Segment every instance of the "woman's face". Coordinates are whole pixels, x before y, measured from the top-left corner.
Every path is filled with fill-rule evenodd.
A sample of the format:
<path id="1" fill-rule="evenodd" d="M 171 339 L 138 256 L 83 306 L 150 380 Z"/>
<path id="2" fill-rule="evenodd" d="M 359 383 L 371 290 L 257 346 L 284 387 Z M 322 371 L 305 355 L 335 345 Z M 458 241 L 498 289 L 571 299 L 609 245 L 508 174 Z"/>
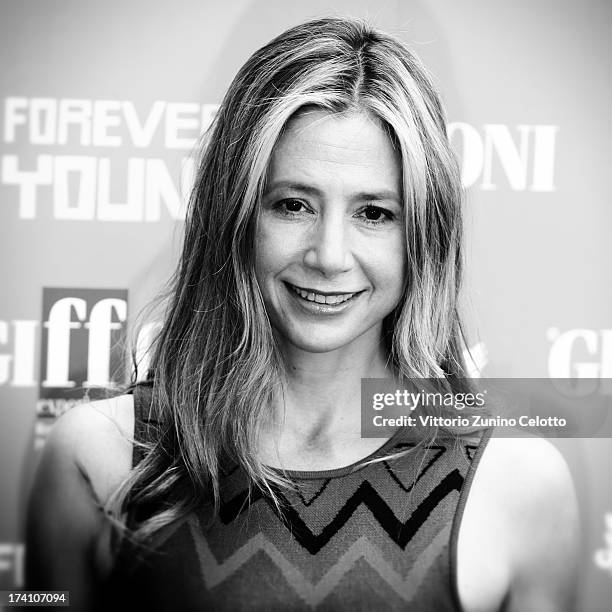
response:
<path id="1" fill-rule="evenodd" d="M 272 153 L 256 236 L 256 274 L 272 324 L 283 340 L 302 350 L 321 353 L 349 346 L 358 339 L 379 343 L 383 320 L 394 308 L 402 296 L 406 265 L 400 159 L 380 121 L 365 113 L 335 114 L 320 110 L 299 113 L 289 123 Z"/>

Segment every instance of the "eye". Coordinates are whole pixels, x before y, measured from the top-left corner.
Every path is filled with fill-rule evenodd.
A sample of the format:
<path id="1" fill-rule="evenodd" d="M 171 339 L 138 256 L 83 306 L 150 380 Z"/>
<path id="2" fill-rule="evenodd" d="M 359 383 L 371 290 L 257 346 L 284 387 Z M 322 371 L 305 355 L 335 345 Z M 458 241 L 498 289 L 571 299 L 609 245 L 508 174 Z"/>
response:
<path id="1" fill-rule="evenodd" d="M 309 210 L 305 204 L 305 203 L 299 200 L 288 198 L 289 199 L 284 199 L 274 204 L 274 211 L 283 216 L 290 217 L 300 216 L 302 214 L 309 212 Z"/>
<path id="2" fill-rule="evenodd" d="M 372 205 L 368 205 L 362 209 L 356 216 L 361 218 L 369 224 L 374 225 L 384 224 L 385 222 L 394 220 L 395 216 L 393 212 L 381 207 Z"/>
<path id="3" fill-rule="evenodd" d="M 296 200 L 284 200 L 283 204 L 286 210 L 289 212 L 295 213 L 300 211 L 301 210 L 303 205 L 300 201 Z"/>

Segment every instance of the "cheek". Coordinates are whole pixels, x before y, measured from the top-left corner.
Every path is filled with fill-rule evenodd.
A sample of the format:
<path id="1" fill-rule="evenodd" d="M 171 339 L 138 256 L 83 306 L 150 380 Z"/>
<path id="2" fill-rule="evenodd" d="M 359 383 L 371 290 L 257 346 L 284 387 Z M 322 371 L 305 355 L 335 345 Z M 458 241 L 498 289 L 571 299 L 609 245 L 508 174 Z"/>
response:
<path id="1" fill-rule="evenodd" d="M 389 300 L 393 302 L 393 307 L 399 301 L 403 293 L 405 278 L 405 265 L 401 262 L 393 261 L 395 262 L 389 262 L 389 266 L 385 270 L 385 281 Z"/>
<path id="2" fill-rule="evenodd" d="M 255 239 L 255 269 L 257 278 L 260 284 L 264 284 L 270 277 L 286 268 L 289 264 L 295 260 L 297 248 L 290 232 L 284 231 L 276 226 L 276 224 L 268 222 L 262 222 L 258 228 Z"/>
<path id="3" fill-rule="evenodd" d="M 384 292 L 386 299 L 398 301 L 402 294 L 406 277 L 407 263 L 407 257 L 405 247 L 405 242 L 400 235 L 389 238 L 383 245 L 379 245 L 375 250 L 371 250 L 365 259 L 365 263 L 378 290 Z"/>

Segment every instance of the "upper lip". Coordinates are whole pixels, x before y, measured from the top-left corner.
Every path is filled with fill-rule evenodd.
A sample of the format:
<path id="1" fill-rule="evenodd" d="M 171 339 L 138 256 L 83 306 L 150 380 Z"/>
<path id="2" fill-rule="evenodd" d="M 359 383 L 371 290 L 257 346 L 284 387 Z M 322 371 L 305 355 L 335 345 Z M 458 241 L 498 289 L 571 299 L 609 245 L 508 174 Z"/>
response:
<path id="1" fill-rule="evenodd" d="M 286 283 L 294 287 L 307 292 L 320 295 L 326 296 L 345 295 L 359 293 L 360 290 L 353 291 L 347 290 L 323 291 L 318 289 L 310 288 L 299 285 L 292 283 Z"/>

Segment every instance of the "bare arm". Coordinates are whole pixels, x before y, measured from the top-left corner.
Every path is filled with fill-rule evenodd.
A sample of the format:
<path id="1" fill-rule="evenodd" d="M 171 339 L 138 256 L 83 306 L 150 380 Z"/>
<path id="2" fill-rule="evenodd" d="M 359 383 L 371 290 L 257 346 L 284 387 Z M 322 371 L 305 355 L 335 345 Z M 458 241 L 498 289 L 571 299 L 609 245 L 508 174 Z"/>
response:
<path id="1" fill-rule="evenodd" d="M 548 441 L 536 438 L 527 440 L 508 440 L 508 444 L 520 443 L 518 456 L 514 456 L 515 468 L 511 489 L 514 494 L 511 518 L 514 536 L 511 543 L 513 563 L 513 576 L 510 589 L 509 612 L 569 612 L 574 610 L 578 570 L 580 532 L 576 494 L 569 469 L 561 453 Z"/>
<path id="2" fill-rule="evenodd" d="M 127 473 L 130 467 L 131 447 L 114 421 L 109 418 L 109 406 L 96 403 L 75 408 L 61 418 L 52 431 L 43 451 L 31 494 L 26 525 L 26 587 L 30 589 L 69 590 L 72 609 L 86 610 L 93 609 L 98 586 L 110 564 L 100 563 L 99 542 L 107 535 L 110 527 L 102 512 L 102 506 L 108 495 Z M 117 408 L 116 402 L 111 405 L 111 412 Z"/>

